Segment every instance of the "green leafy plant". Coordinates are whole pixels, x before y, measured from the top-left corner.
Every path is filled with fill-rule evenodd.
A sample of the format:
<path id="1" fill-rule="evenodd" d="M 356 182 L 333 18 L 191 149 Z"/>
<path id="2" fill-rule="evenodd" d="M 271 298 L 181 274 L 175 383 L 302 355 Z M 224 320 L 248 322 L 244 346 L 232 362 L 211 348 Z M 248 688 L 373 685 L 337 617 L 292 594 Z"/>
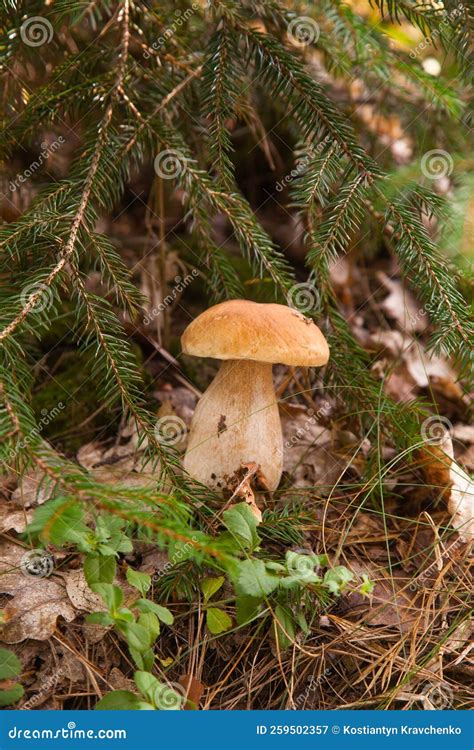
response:
<path id="1" fill-rule="evenodd" d="M 282 635 L 279 642 L 282 648 L 290 645 L 297 629 L 309 633 L 304 611 L 305 596 L 311 595 L 312 601 L 319 601 L 322 605 L 328 602 L 330 595 L 339 596 L 355 577 L 344 565 L 330 568 L 321 576 L 320 570 L 329 565 L 326 555 L 304 554 L 287 550 L 284 563 L 255 556 L 259 551 L 261 540 L 257 532 L 259 523 L 247 503 L 241 503 L 223 512 L 223 519 L 228 531 L 220 535 L 221 540 L 232 538 L 243 559 L 231 562 L 230 573 L 236 595 L 236 619 L 238 624 L 242 625 L 261 615 L 266 607 L 268 614 L 275 606 L 274 617 L 275 626 Z M 207 619 L 209 629 L 213 632 L 212 627 L 221 632 L 231 626 L 230 617 L 220 609 L 212 613 L 209 627 L 209 609 Z M 205 603 L 222 584 L 220 579 L 205 579 L 201 586 L 205 594 Z"/>
<path id="2" fill-rule="evenodd" d="M 112 626 L 125 637 L 132 657 L 140 670 L 151 670 L 155 660 L 153 645 L 161 631 L 160 623 L 171 626 L 174 619 L 172 613 L 166 608 L 146 598 L 146 594 L 151 586 L 151 576 L 128 568 L 126 574 L 128 583 L 140 593 L 141 597 L 132 600 L 128 605 L 124 607 L 124 594 L 122 588 L 112 582 L 115 572 L 110 565 L 105 568 L 99 565 L 94 565 L 93 569 L 85 568 L 86 578 L 92 590 L 102 598 L 107 608 L 107 612 L 98 612 L 88 615 L 88 621 L 105 626 Z"/>
<path id="3" fill-rule="evenodd" d="M 223 609 L 219 607 L 210 605 L 209 600 L 217 593 L 224 583 L 225 576 L 203 578 L 201 582 L 201 587 L 205 607 L 207 628 L 212 635 L 217 635 L 228 630 L 232 627 L 232 619 L 228 613 Z"/>
<path id="4" fill-rule="evenodd" d="M 96 710 L 179 710 L 184 703 L 183 696 L 167 684 L 161 682 L 148 672 L 144 671 L 135 671 L 134 680 L 140 695 L 125 690 L 113 691 L 109 693 L 96 704 Z"/>
<path id="5" fill-rule="evenodd" d="M 468 306 L 471 278 L 457 248 L 460 234 L 440 185 L 422 171 L 424 157 L 439 148 L 448 160 L 452 192 L 467 206 L 473 189 L 461 173 L 469 165 L 472 64 L 469 35 L 474 23 L 472 3 L 450 0 L 443 3 L 373 0 L 370 20 L 340 0 L 288 3 L 271 0 L 211 0 L 207 3 L 167 0 L 158 4 L 124 0 L 85 3 L 81 0 L 34 1 L 11 0 L 0 9 L 0 71 L 6 92 L 0 132 L 1 179 L 10 187 L 0 225 L 0 460 L 8 476 L 39 475 L 38 491 L 48 489 L 48 501 L 38 507 L 25 537 L 83 557 L 86 579 L 107 607 L 90 618 L 122 634 L 138 669 L 135 679 L 140 698 L 131 693 L 122 701 L 159 708 L 152 672 L 160 629 L 173 625 L 171 611 L 150 599 L 150 578 L 128 567 L 126 580 L 139 593 L 127 602 L 116 572 L 137 539 L 150 541 L 166 552 L 171 563 L 156 588 L 171 597 L 178 589 L 188 598 L 201 597 L 208 633 L 215 638 L 243 625 L 268 626 L 280 651 L 309 630 L 308 611 L 320 611 L 355 584 L 350 571 L 319 556 L 299 552 L 302 535 L 277 502 L 260 528 L 245 503 L 216 514 L 222 503 L 211 492 L 182 475 L 178 449 L 159 438 L 149 376 L 132 342 L 146 306 L 133 272 L 152 251 L 153 283 L 165 300 L 171 290 L 166 265 L 173 256 L 199 276 L 200 305 L 236 297 L 287 302 L 298 280 L 317 290 L 317 302 L 302 312 L 319 320 L 331 347 L 331 361 L 317 383 L 357 435 L 377 433 L 370 450 L 359 507 L 379 501 L 388 469 L 381 446 L 387 441 L 405 457 L 419 440 L 420 403 L 396 403 L 373 372 L 371 354 L 362 348 L 348 321 L 358 310 L 345 310 L 330 270 L 336 262 L 370 269 L 377 254 L 389 258 L 418 297 L 429 320 L 429 351 L 444 353 L 460 366 L 460 387 L 467 387 L 473 328 Z M 142 487 L 107 482 L 95 469 L 80 467 L 69 442 L 43 429 L 37 397 L 45 362 L 50 376 L 65 352 L 94 381 L 93 398 L 88 400 L 87 381 L 69 397 L 83 400 L 91 421 L 97 409 L 115 415 L 106 437 L 115 437 L 117 423 L 123 415 L 136 432 L 137 472 L 152 466 L 157 480 Z M 391 42 L 408 22 L 447 52 L 439 76 L 428 74 L 414 48 Z M 377 122 L 396 114 L 412 155 L 402 170 L 392 147 L 363 116 L 366 107 Z M 288 242 L 277 230 L 280 220 L 264 220 L 267 201 L 302 231 L 301 262 L 297 274 L 286 253 Z M 125 212 L 136 179 L 142 237 L 133 226 L 124 239 L 102 228 Z M 143 337 L 164 357 L 180 349 L 170 330 L 170 309 L 165 307 L 157 322 L 158 339 Z M 36 157 L 46 136 L 61 144 L 62 168 Z M 47 40 L 40 50 L 27 39 L 27 23 L 32 15 L 43 19 Z M 313 45 L 302 45 L 291 29 L 301 17 L 319 32 Z M 374 584 L 365 577 L 359 591 L 370 597 Z M 135 241 L 137 253 L 132 270 L 125 258 Z M 168 222 L 167 206 L 182 206 Z M 310 373 L 304 389 L 312 390 L 317 382 Z M 99 275 L 100 291 L 89 283 Z M 219 242 L 216 225 L 226 228 Z M 280 519 L 278 529 L 266 521 Z"/>
<path id="6" fill-rule="evenodd" d="M 10 705 L 17 703 L 24 694 L 24 689 L 22 685 L 14 680 L 21 674 L 22 668 L 21 664 L 17 656 L 11 651 L 4 649 L 0 649 L 0 706 L 4 707 Z"/>

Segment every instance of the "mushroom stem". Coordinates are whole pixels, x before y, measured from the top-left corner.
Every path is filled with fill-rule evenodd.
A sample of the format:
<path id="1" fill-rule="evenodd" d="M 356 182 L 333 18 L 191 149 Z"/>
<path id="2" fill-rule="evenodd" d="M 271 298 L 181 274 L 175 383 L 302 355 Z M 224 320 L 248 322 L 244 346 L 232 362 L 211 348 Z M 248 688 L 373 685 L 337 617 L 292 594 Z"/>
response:
<path id="1" fill-rule="evenodd" d="M 257 462 L 270 490 L 276 489 L 281 478 L 283 455 L 283 442 L 279 412 L 273 384 L 271 364 L 247 360 L 227 360 L 222 363 L 216 376 L 199 401 L 192 420 L 186 454 L 184 460 L 184 467 L 191 476 L 210 487 L 221 488 L 225 487 L 242 465 L 251 462 Z"/>

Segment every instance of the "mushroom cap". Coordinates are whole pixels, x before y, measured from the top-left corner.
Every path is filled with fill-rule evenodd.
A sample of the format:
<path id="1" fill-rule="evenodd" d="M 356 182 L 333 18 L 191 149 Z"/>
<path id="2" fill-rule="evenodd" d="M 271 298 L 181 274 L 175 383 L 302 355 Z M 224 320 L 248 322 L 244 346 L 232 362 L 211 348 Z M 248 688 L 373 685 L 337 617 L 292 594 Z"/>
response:
<path id="1" fill-rule="evenodd" d="M 215 358 L 220 360 L 241 359 L 298 366 L 320 366 L 327 363 L 329 356 L 329 347 L 322 333 L 313 321 L 294 309 L 284 305 L 269 303 L 258 303 L 246 300 L 229 300 L 209 308 L 192 321 L 184 332 L 181 339 L 183 352 L 190 355 Z"/>

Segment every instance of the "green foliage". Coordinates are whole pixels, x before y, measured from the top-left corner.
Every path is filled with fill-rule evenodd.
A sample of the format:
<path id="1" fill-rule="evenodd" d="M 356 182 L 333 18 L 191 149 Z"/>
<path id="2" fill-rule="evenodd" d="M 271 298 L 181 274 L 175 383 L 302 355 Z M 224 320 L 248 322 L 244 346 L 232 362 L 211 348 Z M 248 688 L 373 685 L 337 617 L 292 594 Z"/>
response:
<path id="1" fill-rule="evenodd" d="M 346 588 L 348 583 L 353 579 L 353 575 L 345 566 L 337 566 L 325 572 L 324 580 L 324 584 L 332 594 L 338 595 Z"/>
<path id="2" fill-rule="evenodd" d="M 211 219 L 218 213 L 228 221 L 239 248 L 252 264 L 255 275 L 271 283 L 276 297 L 281 299 L 293 282 L 290 266 L 260 224 L 237 184 L 233 122 L 244 122 L 258 143 L 265 142 L 263 121 L 268 106 L 287 119 L 295 154 L 306 153 L 305 166 L 292 186 L 293 199 L 308 227 L 307 262 L 321 288 L 322 305 L 331 335 L 341 336 L 340 321 L 333 305 L 327 270 L 329 261 L 345 253 L 358 238 L 374 227 L 374 209 L 381 229 L 390 234 L 392 248 L 424 303 L 436 328 L 431 344 L 466 361 L 471 330 L 457 282 L 439 255 L 423 218 L 428 212 L 441 222 L 439 201 L 424 186 L 386 198 L 384 180 L 391 160 L 387 152 L 379 159 L 354 114 L 332 98 L 330 87 L 319 84 L 304 54 L 288 42 L 293 14 L 282 4 L 218 0 L 185 14 L 179 26 L 174 23 L 174 4 L 165 2 L 158 16 L 143 4 L 131 3 L 127 14 L 114 14 L 109 4 L 85 9 L 83 3 L 73 0 L 50 6 L 42 2 L 34 9 L 52 25 L 52 43 L 42 46 L 43 67 L 25 104 L 18 78 L 9 80 L 9 103 L 4 120 L 12 120 L 12 129 L 4 128 L 0 140 L 1 157 L 8 159 L 19 142 L 34 148 L 36 134 L 46 127 L 60 132 L 67 119 L 85 121 L 84 138 L 67 178 L 47 183 L 44 169 L 30 177 L 40 190 L 21 218 L 0 228 L 0 246 L 4 249 L 2 270 L 9 278 L 2 294 L 0 370 L 5 404 L 2 418 L 8 439 L 7 454 L 15 464 L 34 459 L 46 447 L 40 437 L 25 444 L 36 424 L 29 406 L 31 351 L 27 343 L 33 337 L 42 339 L 61 315 L 66 301 L 72 301 L 75 318 L 74 334 L 81 350 L 94 361 L 92 377 L 100 387 L 98 398 L 104 405 L 120 404 L 128 410 L 164 471 L 174 477 L 175 454 L 154 437 L 152 419 L 145 407 L 140 371 L 120 321 L 121 310 L 134 319 L 143 303 L 115 244 L 95 229 L 101 216 L 118 206 L 131 174 L 141 165 L 170 150 L 179 162 L 174 179 L 181 190 L 212 299 L 243 295 L 226 249 L 216 246 Z M 384 23 L 372 25 L 339 0 L 326 0 L 318 5 L 302 3 L 300 13 L 320 29 L 316 45 L 330 74 L 344 82 L 360 78 L 374 92 L 388 88 L 391 111 L 399 111 L 407 132 L 417 134 L 420 107 L 443 115 L 443 128 L 462 149 L 467 141 L 456 123 L 465 115 L 466 94 L 462 81 L 468 79 L 473 63 L 467 41 L 473 13 L 465 2 L 434 9 L 410 2 L 374 2 Z M 397 24 L 407 19 L 448 51 L 464 78 L 436 78 L 424 72 L 420 58 L 387 41 L 388 17 Z M 21 27 L 25 16 L 17 9 L 4 13 L 1 60 L 27 67 L 36 49 L 22 42 Z M 106 291 L 99 297 L 87 289 L 87 273 L 98 268 Z M 358 348 L 352 337 L 344 336 L 344 358 L 351 357 Z M 158 50 L 154 42 L 167 27 L 174 32 Z M 64 28 L 75 37 L 75 52 L 64 46 Z M 333 386 L 344 384 L 344 373 L 333 367 Z M 81 23 L 90 29 L 92 41 L 76 32 Z M 258 17 L 266 26 L 265 34 L 255 28 Z M 95 38 L 94 29 L 104 25 L 104 33 Z M 383 96 L 377 103 L 384 114 Z M 38 304 L 46 294 L 48 305 Z"/>
<path id="3" fill-rule="evenodd" d="M 242 295 L 243 291 L 225 248 L 216 246 L 211 219 L 218 213 L 230 223 L 235 240 L 257 276 L 271 283 L 276 297 L 282 299 L 293 282 L 288 263 L 258 221 L 238 185 L 231 122 L 244 122 L 260 144 L 265 131 L 262 120 L 269 105 L 287 119 L 295 154 L 304 154 L 304 167 L 292 186 L 292 198 L 307 226 L 307 262 L 321 293 L 321 312 L 327 316 L 328 334 L 344 341 L 343 358 L 356 356 L 357 343 L 343 331 L 328 279 L 328 264 L 374 227 L 375 216 L 436 326 L 431 345 L 467 362 L 472 332 L 456 279 L 438 253 L 424 218 L 428 213 L 441 222 L 441 208 L 435 194 L 420 185 L 387 197 L 385 187 L 389 154 L 380 159 L 360 128 L 356 111 L 352 115 L 332 98 L 330 87 L 318 83 L 304 54 L 289 43 L 291 14 L 284 4 L 215 0 L 206 8 L 193 8 L 178 26 L 173 23 L 173 4 L 165 3 L 158 18 L 148 7 L 131 3 L 127 14 L 113 14 L 108 5 L 86 10 L 80 1 L 63 2 L 50 8 L 40 2 L 36 10 L 52 25 L 52 44 L 42 47 L 52 71 L 44 68 L 26 105 L 16 79 L 11 80 L 10 104 L 4 118 L 13 120 L 13 133 L 4 128 L 0 143 L 3 158 L 9 158 L 18 142 L 34 147 L 36 133 L 44 127 L 60 130 L 67 118 L 85 120 L 84 139 L 67 178 L 46 183 L 42 169 L 32 176 L 40 191 L 20 219 L 0 228 L 0 245 L 5 251 L 2 269 L 8 277 L 1 303 L 1 375 L 4 404 L 3 419 L 8 461 L 17 464 L 35 459 L 46 447 L 39 434 L 26 443 L 36 424 L 29 405 L 31 352 L 28 343 L 32 336 L 41 340 L 62 313 L 66 300 L 72 301 L 75 319 L 74 334 L 81 351 L 93 361 L 92 378 L 99 386 L 98 400 L 110 407 L 117 403 L 126 408 L 149 446 L 150 456 L 175 480 L 176 454 L 156 439 L 151 415 L 146 411 L 139 368 L 120 322 L 121 310 L 134 319 L 143 302 L 114 243 L 95 229 L 102 215 L 118 206 L 132 172 L 166 151 L 176 155 L 178 167 L 174 178 L 181 190 L 212 299 Z M 453 133 L 466 108 L 463 82 L 428 76 L 415 56 L 388 42 L 385 23 L 372 25 L 339 0 L 325 0 L 319 6 L 302 4 L 300 12 L 320 29 L 316 45 L 330 74 L 346 82 L 359 77 L 374 91 L 390 87 L 390 110 L 400 112 L 407 132 L 416 131 L 420 106 L 442 113 L 444 129 Z M 412 3 L 374 2 L 384 20 L 408 20 L 447 49 L 466 79 L 471 68 L 466 38 L 473 17 L 464 3 L 433 9 Z M 27 66 L 34 51 L 20 36 L 23 14 L 15 12 L 3 18 L 4 41 L 0 58 Z M 354 378 L 354 389 L 366 388 L 368 402 L 374 405 L 378 397 L 364 368 Z M 98 268 L 106 291 L 100 297 L 88 290 L 87 273 Z M 106 21 L 104 32 L 95 43 L 76 35 L 79 23 L 94 29 Z M 332 367 L 329 385 L 346 387 L 344 368 Z M 64 48 L 63 27 L 75 36 L 76 53 Z M 158 51 L 152 43 L 166 27 L 174 32 Z M 256 30 L 256 17 L 266 25 L 266 33 Z M 456 136 L 462 151 L 465 138 L 457 127 Z M 181 107 L 190 113 L 189 119 L 181 117 Z M 46 294 L 48 305 L 38 304 Z M 80 60 L 80 76 L 74 60 Z"/>
<path id="4" fill-rule="evenodd" d="M 368 578 L 367 574 L 363 574 L 363 581 L 359 588 L 359 592 L 364 596 L 370 597 L 376 585 Z"/>
<path id="5" fill-rule="evenodd" d="M 227 528 L 234 539 L 242 544 L 243 548 L 252 551 L 259 546 L 260 540 L 256 530 L 258 525 L 256 517 L 248 505 L 243 502 L 223 512 L 223 519 Z"/>
<path id="6" fill-rule="evenodd" d="M 290 610 L 279 604 L 275 607 L 273 625 L 275 640 L 280 651 L 290 647 L 294 642 L 296 633 L 295 626 L 295 620 Z"/>
<path id="7" fill-rule="evenodd" d="M 225 576 L 219 576 L 217 577 L 210 577 L 206 578 L 201 581 L 201 589 L 203 593 L 204 598 L 204 602 L 207 603 L 212 596 L 221 588 L 225 580 Z"/>
<path id="8" fill-rule="evenodd" d="M 160 603 L 179 591 L 190 599 L 201 591 L 208 631 L 216 636 L 255 618 L 271 618 L 275 643 L 284 650 L 306 626 L 307 606 L 323 607 L 352 583 L 352 574 L 343 566 L 329 567 L 325 558 L 288 551 L 283 561 L 268 550 L 277 542 L 300 547 L 300 533 L 282 510 L 268 512 L 261 528 L 244 502 L 222 512 L 223 531 L 208 523 L 205 508 L 214 501 L 210 492 L 180 477 L 178 452 L 157 438 L 140 367 L 124 324 L 136 324 L 143 301 L 117 242 L 99 231 L 103 220 L 124 211 L 132 178 L 147 171 L 164 154 L 172 154 L 176 165 L 172 176 L 153 172 L 148 181 L 170 201 L 179 196 L 193 256 L 212 301 L 252 294 L 237 271 L 236 257 L 275 300 L 284 301 L 295 280 L 284 249 L 260 222 L 262 205 L 242 188 L 241 173 L 260 148 L 273 181 L 298 172 L 281 194 L 266 184 L 265 202 L 278 200 L 281 211 L 298 211 L 304 232 L 308 283 L 317 287 L 319 303 L 310 312 L 323 326 L 332 348 L 323 386 L 363 428 L 376 422 L 394 442 L 411 443 L 418 428 L 416 404 L 398 405 L 385 396 L 370 370 L 370 359 L 355 340 L 338 301 L 329 272 L 330 264 L 352 251 L 366 260 L 376 243 L 391 253 L 422 302 L 433 329 L 430 346 L 459 360 L 467 369 L 472 349 L 472 326 L 463 294 L 468 272 L 455 273 L 456 251 L 446 260 L 437 247 L 439 238 L 443 247 L 461 242 L 443 200 L 428 187 L 419 165 L 424 153 L 415 153 L 410 180 L 396 178 L 398 166 L 391 152 L 365 125 L 352 95 L 352 83 L 362 86 L 362 102 L 382 118 L 396 111 L 407 137 L 425 149 L 440 146 L 454 159 L 453 190 L 459 193 L 458 154 L 467 153 L 473 13 L 469 3 L 421 4 L 415 0 L 372 0 L 378 23 L 370 23 L 341 0 L 298 3 L 298 13 L 314 22 L 320 33 L 314 45 L 303 49 L 292 43 L 289 24 L 295 18 L 283 2 L 218 0 L 196 6 L 178 26 L 175 2 L 164 1 L 157 12 L 150 4 L 131 1 L 119 11 L 111 1 L 87 4 L 81 0 L 37 1 L 33 12 L 51 24 L 52 38 L 40 51 L 25 43 L 21 31 L 29 10 L 24 3 L 10 2 L 0 12 L 0 70 L 8 89 L 0 136 L 1 164 L 15 163 L 18 153 L 36 153 L 45 133 L 65 136 L 71 164 L 66 176 L 45 163 L 30 176 L 31 195 L 18 191 L 26 210 L 0 228 L 0 438 L 0 459 L 9 473 L 22 474 L 31 467 L 42 473 L 52 499 L 37 508 L 27 536 L 83 556 L 86 581 L 103 600 L 105 609 L 89 619 L 115 629 L 126 639 L 135 664 L 138 695 L 119 691 L 104 698 L 99 708 L 155 709 L 165 705 L 152 672 L 161 626 L 172 627 L 174 615 Z M 41 429 L 39 413 L 55 407 L 50 390 L 38 379 L 38 362 L 65 334 L 68 348 L 78 349 L 94 387 L 82 422 L 102 406 L 108 415 L 125 413 L 135 425 L 146 460 L 161 471 L 156 486 L 140 488 L 102 483 L 93 472 L 81 468 Z M 127 567 L 126 578 L 138 594 L 128 602 L 119 583 L 124 555 L 132 550 L 135 538 L 152 541 L 176 560 L 154 586 L 149 576 Z M 431 77 L 405 47 L 389 43 L 395 25 L 407 20 L 447 51 L 441 76 Z M 250 156 L 239 157 L 239 136 L 243 129 L 251 141 Z M 278 127 L 284 120 L 286 143 L 276 159 Z M 226 222 L 227 241 L 217 242 L 216 219 Z M 100 273 L 101 293 L 92 291 L 88 282 L 92 272 Z M 227 582 L 236 594 L 220 602 L 216 597 Z M 360 591 L 370 596 L 372 583 L 364 579 Z M 174 30 L 160 46 L 155 44 L 166 29 Z M 434 119 L 429 134 L 421 111 Z M 81 133 L 77 142 L 65 122 Z"/>
<path id="9" fill-rule="evenodd" d="M 123 606 L 124 594 L 120 586 L 108 581 L 97 580 L 98 567 L 94 567 L 92 579 L 89 568 L 85 569 L 86 580 L 94 592 L 101 597 L 106 607 L 106 611 L 93 613 L 88 616 L 89 621 L 106 626 L 114 626 L 126 639 L 131 655 L 139 669 L 151 670 L 154 663 L 154 657 L 153 646 L 160 633 L 160 621 L 169 626 L 173 624 L 173 615 L 168 609 L 144 598 L 135 599 L 126 606 Z M 136 589 L 144 597 L 151 586 L 151 577 L 127 567 L 126 577 L 129 584 Z M 110 579 L 110 570 L 106 569 L 105 578 Z"/>
<path id="10" fill-rule="evenodd" d="M 96 710 L 179 710 L 184 702 L 183 697 L 170 686 L 161 682 L 148 672 L 135 671 L 134 680 L 141 697 L 129 691 L 122 690 L 110 692 L 96 704 Z"/>
<path id="11" fill-rule="evenodd" d="M 22 696 L 24 692 L 22 685 L 13 680 L 20 675 L 22 669 L 21 664 L 17 656 L 12 652 L 5 649 L 0 649 L 0 684 L 0 706 L 4 707 L 16 703 Z"/>
<path id="12" fill-rule="evenodd" d="M 226 612 L 216 607 L 209 607 L 206 611 L 206 624 L 211 634 L 218 635 L 229 630 L 232 626 L 232 619 Z"/>

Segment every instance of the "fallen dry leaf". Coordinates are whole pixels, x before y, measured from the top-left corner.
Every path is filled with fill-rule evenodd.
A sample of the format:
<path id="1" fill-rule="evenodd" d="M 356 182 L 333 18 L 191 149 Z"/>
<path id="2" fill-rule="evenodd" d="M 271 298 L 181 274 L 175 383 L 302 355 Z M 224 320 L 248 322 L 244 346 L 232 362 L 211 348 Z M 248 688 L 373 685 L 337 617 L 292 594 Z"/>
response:
<path id="1" fill-rule="evenodd" d="M 0 533 L 11 531 L 15 531 L 18 533 L 22 533 L 33 518 L 33 510 L 24 510 L 13 507 L 9 504 L 5 504 L 0 507 Z"/>
<path id="2" fill-rule="evenodd" d="M 261 472 L 258 464 L 254 462 L 240 465 L 241 466 L 227 482 L 227 489 L 232 492 L 231 496 L 227 502 L 225 507 L 229 506 L 234 499 L 242 500 L 247 503 L 259 522 L 262 520 L 262 514 L 256 503 L 254 491 L 252 487 L 252 483 L 264 490 L 268 490 L 265 478 Z"/>
<path id="3" fill-rule="evenodd" d="M 170 402 L 172 409 L 177 416 L 182 419 L 189 426 L 198 400 L 196 394 L 192 392 L 187 388 L 180 386 L 168 389 L 164 388 L 163 389 L 154 391 L 153 396 L 158 399 L 161 403 Z"/>
<path id="4" fill-rule="evenodd" d="M 11 498 L 12 502 L 21 507 L 28 508 L 45 503 L 51 496 L 53 491 L 53 487 L 50 480 L 46 477 L 44 473 L 39 470 L 35 470 L 23 476 L 18 486 L 13 493 Z"/>
<path id="5" fill-rule="evenodd" d="M 283 470 L 292 476 L 292 484 L 297 487 L 316 486 L 322 494 L 329 491 L 347 467 L 348 461 L 337 453 L 332 432 L 319 424 L 317 414 L 311 412 L 304 406 L 284 404 L 280 409 L 283 434 Z"/>
<path id="6" fill-rule="evenodd" d="M 463 453 L 458 456 L 459 461 L 467 470 L 474 471 L 474 444 L 471 444 Z"/>
<path id="7" fill-rule="evenodd" d="M 68 570 L 64 572 L 57 572 L 48 577 L 43 577 L 25 574 L 21 567 L 22 558 L 29 551 L 19 545 L 4 541 L 0 546 L 0 592 L 11 597 L 5 608 L 6 623 L 1 632 L 1 639 L 8 643 L 17 643 L 27 638 L 42 640 L 49 638 L 55 632 L 58 616 L 70 622 L 80 614 L 105 609 L 102 600 L 88 587 L 82 570 Z"/>
<path id="8" fill-rule="evenodd" d="M 99 443 L 95 442 L 88 443 L 80 448 L 77 454 L 77 461 L 92 473 L 97 481 L 109 484 L 121 484 L 128 487 L 146 487 L 153 486 L 159 481 L 159 472 L 153 471 L 151 463 L 142 467 L 142 452 L 138 452 L 132 441 L 126 445 L 117 445 L 107 449 Z"/>
<path id="9" fill-rule="evenodd" d="M 49 652 L 42 662 L 41 667 L 34 669 L 35 679 L 30 683 L 23 699 L 17 707 L 22 710 L 42 708 L 52 694 L 67 692 L 73 684 L 84 685 L 85 671 L 80 659 L 66 649 L 62 650 L 60 646 Z"/>
<path id="10" fill-rule="evenodd" d="M 403 284 L 400 280 L 389 278 L 384 272 L 378 272 L 377 277 L 390 294 L 383 300 L 380 306 L 389 318 L 393 319 L 401 329 L 410 332 L 421 332 L 427 329 L 428 319 L 425 312 L 416 300 L 414 296 Z"/>
<path id="11" fill-rule="evenodd" d="M 457 440 L 463 443 L 470 444 L 474 444 L 474 426 L 466 424 L 460 423 L 456 423 L 453 427 L 451 431 L 452 437 Z"/>
<path id="12" fill-rule="evenodd" d="M 375 584 L 374 590 L 369 599 L 356 592 L 341 597 L 340 606 L 344 615 L 353 619 L 353 615 L 372 626 L 389 626 L 398 628 L 402 633 L 410 629 L 420 614 L 419 599 L 416 593 L 409 590 L 407 577 L 394 573 L 391 579 L 389 572 L 379 566 L 374 565 L 369 560 L 365 565 L 355 560 L 349 565 L 352 571 L 361 577 L 365 572 Z"/>
<path id="13" fill-rule="evenodd" d="M 184 675 L 179 679 L 179 683 L 186 692 L 187 700 L 193 705 L 184 705 L 185 710 L 191 710 L 195 707 L 198 708 L 202 696 L 206 688 L 204 684 L 191 675 Z"/>
<path id="14" fill-rule="evenodd" d="M 432 389 L 450 401 L 463 402 L 463 392 L 457 380 L 456 372 L 445 358 L 427 352 L 419 341 L 415 341 L 405 332 L 379 329 L 370 333 L 357 327 L 354 331 L 359 342 L 364 348 L 370 351 L 380 352 L 381 358 L 377 360 L 371 368 L 374 373 L 383 380 L 386 392 L 396 400 L 402 402 L 412 400 L 421 389 Z"/>
<path id="15" fill-rule="evenodd" d="M 116 667 L 113 667 L 110 672 L 108 676 L 108 683 L 112 689 L 117 690 L 127 690 L 132 692 L 137 693 L 137 688 L 135 682 L 124 675 L 121 670 Z"/>
<path id="16" fill-rule="evenodd" d="M 104 610 L 104 605 L 101 598 L 90 589 L 87 583 L 82 569 L 78 569 L 65 572 L 60 574 L 64 581 L 67 594 L 72 604 L 77 610 L 85 612 L 91 612 L 99 610 Z"/>
<path id="17" fill-rule="evenodd" d="M 27 550 L 9 542 L 3 542 L 0 546 L 0 592 L 12 597 L 4 609 L 7 620 L 1 631 L 1 639 L 7 643 L 17 643 L 27 638 L 41 640 L 49 638 L 55 630 L 58 617 L 62 617 L 69 622 L 74 620 L 77 614 L 67 594 L 64 582 L 55 577 L 40 577 L 24 575 L 21 570 L 21 560 Z"/>
<path id="18" fill-rule="evenodd" d="M 456 373 L 446 359 L 432 353 L 428 354 L 419 342 L 413 342 L 404 352 L 404 359 L 409 373 L 420 388 L 428 388 L 432 379 L 437 379 L 445 383 L 455 384 L 457 377 Z"/>

